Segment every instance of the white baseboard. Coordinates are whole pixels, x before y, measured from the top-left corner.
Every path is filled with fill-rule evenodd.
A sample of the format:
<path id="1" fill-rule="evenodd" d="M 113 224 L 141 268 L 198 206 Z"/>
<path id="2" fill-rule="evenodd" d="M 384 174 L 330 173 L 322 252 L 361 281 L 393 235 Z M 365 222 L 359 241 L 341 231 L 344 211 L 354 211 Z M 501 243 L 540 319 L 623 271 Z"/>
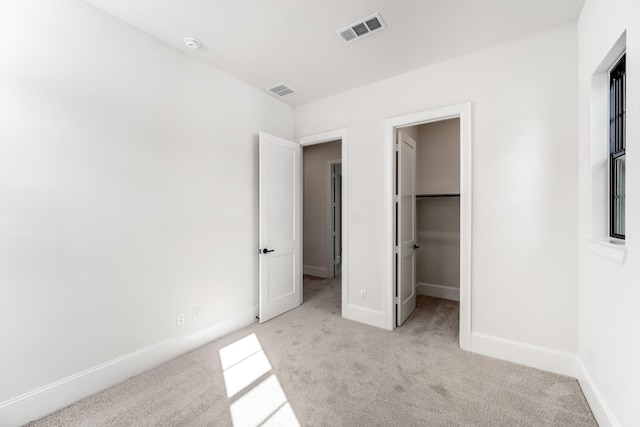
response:
<path id="1" fill-rule="evenodd" d="M 577 378 L 587 401 L 597 422 L 600 427 L 619 427 L 621 425 L 616 418 L 601 392 L 586 368 L 580 357 L 577 357 Z"/>
<path id="2" fill-rule="evenodd" d="M 460 301 L 460 289 L 455 287 L 447 286 L 437 285 L 426 283 L 418 283 L 416 287 L 418 295 L 423 295 L 456 301 Z"/>
<path id="3" fill-rule="evenodd" d="M 304 265 L 303 268 L 303 273 L 306 275 L 310 275 L 312 276 L 325 278 L 329 278 L 333 277 L 333 275 L 331 269 L 327 268 L 314 266 Z"/>
<path id="4" fill-rule="evenodd" d="M 6 401 L 0 403 L 0 425 L 5 427 L 20 426 L 67 406 L 83 398 L 96 393 L 199 347 L 257 321 L 258 307 L 257 306 L 221 320 L 213 324 L 179 337 L 160 342 L 75 374 Z"/>
<path id="5" fill-rule="evenodd" d="M 508 361 L 567 376 L 576 377 L 576 355 L 571 353 L 564 352 L 548 348 L 474 332 L 471 335 L 471 351 L 499 359 Z"/>
<path id="6" fill-rule="evenodd" d="M 343 304 L 342 309 L 342 314 L 343 318 L 376 327 L 381 328 L 385 328 L 385 315 L 384 311 L 379 311 L 351 304 Z"/>

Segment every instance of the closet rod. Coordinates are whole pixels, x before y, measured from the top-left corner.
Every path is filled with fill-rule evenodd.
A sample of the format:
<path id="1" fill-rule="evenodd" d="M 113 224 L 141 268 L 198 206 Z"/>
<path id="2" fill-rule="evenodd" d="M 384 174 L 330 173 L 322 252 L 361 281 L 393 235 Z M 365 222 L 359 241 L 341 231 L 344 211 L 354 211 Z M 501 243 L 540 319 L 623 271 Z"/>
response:
<path id="1" fill-rule="evenodd" d="M 425 198 L 444 197 L 458 197 L 461 195 L 458 193 L 446 193 L 444 194 L 420 194 L 416 195 L 416 198 Z"/>

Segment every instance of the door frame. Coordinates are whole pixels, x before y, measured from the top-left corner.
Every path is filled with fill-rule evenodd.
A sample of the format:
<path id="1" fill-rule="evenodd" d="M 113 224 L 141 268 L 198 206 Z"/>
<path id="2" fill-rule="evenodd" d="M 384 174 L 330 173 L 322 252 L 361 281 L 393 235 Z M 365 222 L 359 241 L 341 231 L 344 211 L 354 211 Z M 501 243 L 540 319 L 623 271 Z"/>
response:
<path id="1" fill-rule="evenodd" d="M 341 189 L 342 213 L 341 217 L 342 223 L 342 245 L 341 288 L 341 316 L 345 317 L 348 310 L 348 252 L 348 185 L 348 128 L 343 128 L 330 131 L 303 136 L 298 138 L 299 144 L 303 147 L 337 140 L 341 140 L 342 183 Z"/>
<path id="2" fill-rule="evenodd" d="M 472 103 L 467 102 L 386 119 L 384 124 L 385 134 L 385 209 L 386 216 L 385 249 L 385 328 L 391 330 L 395 329 L 395 263 L 394 236 L 396 219 L 394 205 L 395 171 L 395 149 L 396 129 L 416 125 L 456 118 L 460 118 L 460 319 L 459 344 L 461 349 L 470 351 L 471 325 L 471 295 L 472 235 Z"/>

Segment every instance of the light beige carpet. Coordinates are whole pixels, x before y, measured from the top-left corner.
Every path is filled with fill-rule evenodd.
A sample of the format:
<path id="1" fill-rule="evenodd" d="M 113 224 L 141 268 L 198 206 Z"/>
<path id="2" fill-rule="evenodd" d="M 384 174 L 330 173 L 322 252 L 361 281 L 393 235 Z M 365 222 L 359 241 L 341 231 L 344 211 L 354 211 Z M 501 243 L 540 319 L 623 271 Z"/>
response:
<path id="1" fill-rule="evenodd" d="M 576 380 L 462 351 L 457 347 L 458 303 L 419 296 L 418 308 L 403 327 L 390 332 L 342 319 L 340 315 L 340 287 L 336 280 L 307 280 L 305 284 L 305 303 L 300 307 L 262 325 L 254 324 L 31 424 L 37 426 L 196 426 L 266 425 L 341 426 L 597 426 Z M 221 353 L 226 372 L 221 368 Z M 227 396 L 227 386 L 233 395 Z"/>

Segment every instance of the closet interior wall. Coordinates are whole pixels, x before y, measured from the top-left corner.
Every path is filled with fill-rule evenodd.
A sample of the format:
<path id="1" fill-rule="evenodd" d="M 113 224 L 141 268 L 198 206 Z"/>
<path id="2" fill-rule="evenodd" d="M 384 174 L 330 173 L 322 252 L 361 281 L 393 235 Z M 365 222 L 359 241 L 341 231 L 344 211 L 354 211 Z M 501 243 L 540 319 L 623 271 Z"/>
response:
<path id="1" fill-rule="evenodd" d="M 456 118 L 411 127 L 403 130 L 408 132 L 417 142 L 416 153 L 416 220 L 418 244 L 420 248 L 416 253 L 416 279 L 418 293 L 448 299 L 459 300 L 460 280 L 460 185 L 460 120 Z"/>

